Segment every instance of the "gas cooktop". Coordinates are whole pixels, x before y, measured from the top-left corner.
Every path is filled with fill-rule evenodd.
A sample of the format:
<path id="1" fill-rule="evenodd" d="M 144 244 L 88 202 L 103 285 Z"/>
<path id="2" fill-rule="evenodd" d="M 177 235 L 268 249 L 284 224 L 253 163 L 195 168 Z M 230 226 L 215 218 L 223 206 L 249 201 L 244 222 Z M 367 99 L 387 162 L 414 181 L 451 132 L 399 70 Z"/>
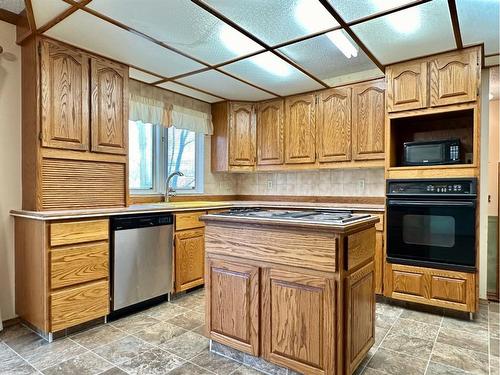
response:
<path id="1" fill-rule="evenodd" d="M 267 210 L 256 208 L 233 208 L 228 211 L 217 213 L 216 216 L 224 216 L 241 217 L 282 220 L 291 221 L 311 222 L 328 223 L 343 224 L 365 219 L 371 216 L 368 214 L 354 214 L 349 211 L 316 210 L 303 211 L 289 210 Z"/>

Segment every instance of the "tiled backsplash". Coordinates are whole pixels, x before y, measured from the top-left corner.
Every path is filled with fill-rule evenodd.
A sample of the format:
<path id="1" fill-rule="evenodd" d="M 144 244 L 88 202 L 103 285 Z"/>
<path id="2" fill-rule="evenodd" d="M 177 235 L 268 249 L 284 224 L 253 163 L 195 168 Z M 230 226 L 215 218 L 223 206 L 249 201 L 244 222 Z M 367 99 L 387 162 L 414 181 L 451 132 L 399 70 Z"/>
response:
<path id="1" fill-rule="evenodd" d="M 292 195 L 333 196 L 384 196 L 385 189 L 384 171 L 381 167 L 374 169 L 356 169 L 308 171 L 268 173 L 237 174 L 237 179 L 236 188 L 237 194 L 248 195 Z"/>

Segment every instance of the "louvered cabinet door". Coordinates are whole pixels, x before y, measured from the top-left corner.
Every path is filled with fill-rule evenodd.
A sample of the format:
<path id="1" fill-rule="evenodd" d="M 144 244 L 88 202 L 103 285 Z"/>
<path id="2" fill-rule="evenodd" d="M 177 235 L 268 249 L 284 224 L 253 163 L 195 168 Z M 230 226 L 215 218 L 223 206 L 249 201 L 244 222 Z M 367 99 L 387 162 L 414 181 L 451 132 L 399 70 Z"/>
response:
<path id="1" fill-rule="evenodd" d="M 315 94 L 307 94 L 298 96 L 290 97 L 285 100 L 285 162 L 288 164 L 293 164 L 314 163 L 316 158 L 315 127 Z"/>
<path id="2" fill-rule="evenodd" d="M 96 58 L 91 59 L 91 113 L 92 151 L 99 152 L 117 154 L 127 154 L 128 134 L 128 68 L 111 62 Z"/>
<path id="3" fill-rule="evenodd" d="M 276 165 L 283 164 L 284 158 L 283 125 L 284 127 L 284 103 L 281 99 L 262 103 L 258 105 L 257 110 L 257 165 Z"/>
<path id="4" fill-rule="evenodd" d="M 478 84 L 480 79 L 479 74 L 480 69 L 478 51 L 476 48 L 471 50 L 459 51 L 437 57 L 430 62 L 430 78 L 431 106 L 436 106 L 454 104 L 473 101 L 477 100 Z"/>
<path id="5" fill-rule="evenodd" d="M 353 160 L 369 160 L 384 159 L 385 107 L 384 99 L 385 95 L 385 84 L 381 82 L 358 85 L 353 88 L 353 134 L 352 138 L 353 156 Z"/>
<path id="6" fill-rule="evenodd" d="M 404 63 L 391 66 L 386 69 L 387 85 L 387 106 L 388 112 L 392 112 L 425 108 L 428 104 L 428 89 L 427 80 L 428 76 L 427 61 Z"/>
<path id="7" fill-rule="evenodd" d="M 316 128 L 317 130 L 316 142 L 318 151 L 318 162 L 351 161 L 351 89 L 346 89 L 333 89 L 321 92 L 318 99 L 317 118 Z"/>
<path id="8" fill-rule="evenodd" d="M 242 103 L 231 103 L 230 106 L 229 143 L 229 164 L 233 166 L 251 166 L 255 165 L 255 145 L 256 141 L 255 136 L 255 118 L 252 104 Z"/>
<path id="9" fill-rule="evenodd" d="M 88 70 L 88 57 L 84 54 L 56 42 L 44 40 L 40 43 L 41 111 L 42 146 L 56 148 L 75 150 L 89 150 L 89 120 L 88 109 L 89 105 L 88 94 L 89 79 Z"/>

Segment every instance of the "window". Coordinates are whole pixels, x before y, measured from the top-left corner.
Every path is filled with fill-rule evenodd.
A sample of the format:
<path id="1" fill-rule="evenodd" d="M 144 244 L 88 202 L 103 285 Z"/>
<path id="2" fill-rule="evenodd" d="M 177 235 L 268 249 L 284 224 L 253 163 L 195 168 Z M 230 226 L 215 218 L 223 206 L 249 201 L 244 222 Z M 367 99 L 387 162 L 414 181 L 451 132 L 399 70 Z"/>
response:
<path id="1" fill-rule="evenodd" d="M 158 125 L 146 124 L 139 121 L 129 121 L 129 186 L 132 193 L 164 193 L 166 179 L 168 175 L 176 171 L 182 172 L 184 176 L 176 176 L 171 179 L 170 184 L 178 193 L 203 193 L 203 151 L 204 135 L 184 129 L 178 129 L 174 127 L 166 128 Z"/>

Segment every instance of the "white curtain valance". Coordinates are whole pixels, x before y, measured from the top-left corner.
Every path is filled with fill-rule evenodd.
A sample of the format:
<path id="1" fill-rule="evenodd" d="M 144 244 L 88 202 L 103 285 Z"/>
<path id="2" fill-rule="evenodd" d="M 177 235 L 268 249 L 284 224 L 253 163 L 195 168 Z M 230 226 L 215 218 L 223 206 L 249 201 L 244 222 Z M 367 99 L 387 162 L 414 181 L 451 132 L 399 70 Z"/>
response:
<path id="1" fill-rule="evenodd" d="M 211 114 L 206 113 L 191 109 L 175 105 L 173 105 L 172 112 L 172 125 L 179 129 L 184 129 L 207 135 L 213 135 L 213 127 L 211 118 Z"/>
<path id="2" fill-rule="evenodd" d="M 144 123 L 149 123 L 166 127 L 172 126 L 171 111 L 172 106 L 157 100 L 131 93 L 129 103 L 129 119 L 133 121 L 140 121 Z"/>

